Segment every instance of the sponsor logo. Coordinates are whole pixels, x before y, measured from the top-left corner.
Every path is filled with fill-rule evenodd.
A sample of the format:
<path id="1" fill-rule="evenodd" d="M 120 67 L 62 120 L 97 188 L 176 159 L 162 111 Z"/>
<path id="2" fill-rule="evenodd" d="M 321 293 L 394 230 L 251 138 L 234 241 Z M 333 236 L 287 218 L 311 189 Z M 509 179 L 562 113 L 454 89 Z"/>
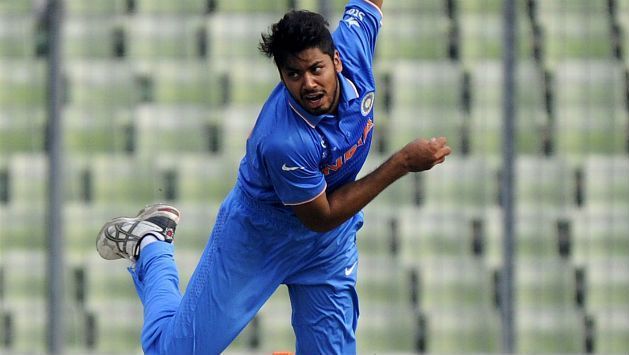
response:
<path id="1" fill-rule="evenodd" d="M 370 92 L 364 96 L 361 105 L 361 112 L 363 116 L 367 116 L 371 111 L 373 107 L 375 99 L 375 95 L 374 92 Z"/>
<path id="2" fill-rule="evenodd" d="M 355 262 L 351 267 L 345 268 L 345 276 L 350 276 L 353 272 L 357 264 L 357 262 Z"/>
<path id="3" fill-rule="evenodd" d="M 293 171 L 301 169 L 304 169 L 304 167 L 298 166 L 288 166 L 285 164 L 282 165 L 282 170 L 285 171 Z"/>

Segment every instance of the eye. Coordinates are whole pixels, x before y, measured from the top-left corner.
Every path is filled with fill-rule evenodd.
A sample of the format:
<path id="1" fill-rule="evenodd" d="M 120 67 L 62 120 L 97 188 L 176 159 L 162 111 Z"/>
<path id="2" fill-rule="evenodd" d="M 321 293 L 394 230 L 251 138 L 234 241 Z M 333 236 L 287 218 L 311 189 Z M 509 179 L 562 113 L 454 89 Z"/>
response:
<path id="1" fill-rule="evenodd" d="M 322 72 L 323 68 L 322 66 L 315 66 L 312 70 L 312 72 L 316 74 L 320 74 Z"/>
<path id="2" fill-rule="evenodd" d="M 299 73 L 295 71 L 289 71 L 286 73 L 286 77 L 293 80 L 298 78 L 299 77 Z"/>

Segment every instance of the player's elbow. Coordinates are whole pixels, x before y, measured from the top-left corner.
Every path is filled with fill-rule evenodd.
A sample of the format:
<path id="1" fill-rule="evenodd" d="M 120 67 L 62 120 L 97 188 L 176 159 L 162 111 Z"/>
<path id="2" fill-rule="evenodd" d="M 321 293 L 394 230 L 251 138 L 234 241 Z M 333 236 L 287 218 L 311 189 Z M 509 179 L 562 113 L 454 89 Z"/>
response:
<path id="1" fill-rule="evenodd" d="M 324 233 L 329 231 L 335 228 L 337 226 L 333 224 L 325 221 L 326 220 L 320 219 L 310 219 L 308 220 L 301 220 L 305 227 L 315 232 L 320 233 Z"/>
<path id="2" fill-rule="evenodd" d="M 312 214 L 308 215 L 298 215 L 299 219 L 305 227 L 315 232 L 319 233 L 323 233 L 328 232 L 332 230 L 341 224 L 336 221 L 332 216 L 326 215 L 315 215 Z"/>

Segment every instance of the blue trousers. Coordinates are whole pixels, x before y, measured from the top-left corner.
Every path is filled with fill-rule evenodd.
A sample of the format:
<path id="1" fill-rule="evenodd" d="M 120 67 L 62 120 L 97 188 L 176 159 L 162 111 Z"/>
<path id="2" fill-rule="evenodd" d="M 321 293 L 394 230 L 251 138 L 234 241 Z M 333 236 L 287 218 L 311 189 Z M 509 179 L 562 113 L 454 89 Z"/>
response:
<path id="1" fill-rule="evenodd" d="M 292 324 L 296 338 L 296 353 L 301 354 L 356 354 L 355 332 L 359 313 L 357 294 L 355 290 L 358 256 L 356 245 L 356 233 L 362 225 L 362 212 L 334 230 L 326 233 L 315 233 L 305 228 L 295 217 L 250 199 L 236 186 L 223 203 L 207 245 L 183 295 L 179 291 L 179 278 L 174 259 L 174 245 L 161 242 L 152 243 L 144 248 L 134 268 L 130 270 L 139 296 L 144 306 L 144 322 L 141 341 L 145 354 L 220 354 L 242 330 L 281 284 L 287 284 L 292 308 Z"/>

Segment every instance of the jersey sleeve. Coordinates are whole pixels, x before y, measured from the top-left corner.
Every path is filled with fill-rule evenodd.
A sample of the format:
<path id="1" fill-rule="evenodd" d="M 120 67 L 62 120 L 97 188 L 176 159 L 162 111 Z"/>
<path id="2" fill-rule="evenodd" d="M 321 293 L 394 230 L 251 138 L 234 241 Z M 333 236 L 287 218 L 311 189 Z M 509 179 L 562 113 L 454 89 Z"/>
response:
<path id="1" fill-rule="evenodd" d="M 284 139 L 272 139 L 264 145 L 263 150 L 264 164 L 276 193 L 284 205 L 297 205 L 309 202 L 313 200 L 326 190 L 327 185 L 324 176 L 319 169 L 319 158 L 321 153 L 317 150 L 315 145 L 304 142 L 298 137 L 288 137 Z"/>
<path id="2" fill-rule="evenodd" d="M 374 55 L 377 36 L 381 27 L 382 13 L 377 6 L 366 0 L 350 0 L 346 6 L 345 11 L 333 36 L 335 44 L 340 53 L 344 64 L 354 65 L 360 68 L 371 67 Z"/>

